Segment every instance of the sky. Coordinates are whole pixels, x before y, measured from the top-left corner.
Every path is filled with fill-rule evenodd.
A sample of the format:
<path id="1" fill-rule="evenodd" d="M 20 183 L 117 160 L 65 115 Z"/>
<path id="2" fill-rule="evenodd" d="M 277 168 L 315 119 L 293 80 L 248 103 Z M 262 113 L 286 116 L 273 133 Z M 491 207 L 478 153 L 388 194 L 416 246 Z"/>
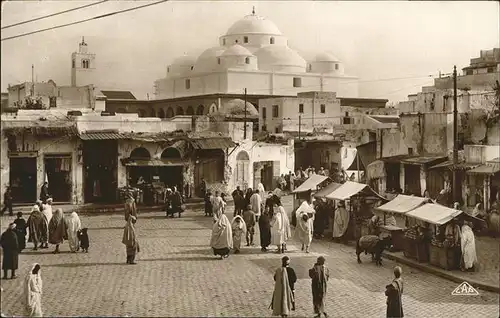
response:
<path id="1" fill-rule="evenodd" d="M 197 56 L 209 47 L 218 46 L 218 37 L 224 34 L 232 24 L 250 13 L 254 5 L 256 13 L 274 22 L 289 41 L 289 45 L 308 59 L 321 52 L 331 52 L 345 64 L 346 74 L 358 76 L 360 81 L 359 98 L 386 98 L 393 102 L 407 99 L 407 95 L 419 92 L 421 87 L 433 84 L 432 76 L 452 72 L 454 64 L 459 70 L 469 64 L 469 60 L 479 56 L 480 51 L 500 46 L 499 5 L 497 1 L 437 1 L 427 2 L 387 1 L 340 1 L 170 1 L 161 4 L 97 20 L 1 42 L 1 90 L 6 91 L 8 85 L 31 80 L 31 64 L 35 66 L 36 81 L 54 80 L 57 85 L 70 85 L 70 54 L 77 50 L 83 35 L 90 51 L 96 54 L 98 83 L 101 88 L 130 90 L 139 98 L 153 97 L 154 80 L 165 77 L 167 65 L 177 57 L 185 54 Z M 110 1 L 80 10 L 23 25 L 1 30 L 2 38 L 76 21 L 115 11 L 142 5 L 149 1 Z M 45 1 L 2 1 L 1 27 L 91 3 L 87 1 Z"/>

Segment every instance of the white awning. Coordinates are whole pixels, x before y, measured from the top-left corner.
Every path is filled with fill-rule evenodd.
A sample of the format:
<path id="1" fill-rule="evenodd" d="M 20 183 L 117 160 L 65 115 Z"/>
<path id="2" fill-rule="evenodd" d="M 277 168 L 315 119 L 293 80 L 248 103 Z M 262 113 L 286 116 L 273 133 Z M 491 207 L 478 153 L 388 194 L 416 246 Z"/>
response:
<path id="1" fill-rule="evenodd" d="M 411 217 L 433 224 L 437 225 L 441 225 L 445 224 L 462 213 L 462 211 L 449 208 L 439 204 L 429 203 L 421 206 L 405 214 L 407 217 Z"/>
<path id="2" fill-rule="evenodd" d="M 312 190 L 316 190 L 317 186 L 327 179 L 329 178 L 326 176 L 321 175 L 313 174 L 298 187 L 292 192 L 295 193 L 299 193 L 308 191 Z"/>
<path id="3" fill-rule="evenodd" d="M 394 212 L 404 214 L 419 207 L 419 206 L 432 201 L 429 199 L 415 196 L 411 196 L 400 194 L 389 202 L 385 204 L 378 207 L 379 210 L 386 212 Z"/>
<path id="4" fill-rule="evenodd" d="M 331 193 L 326 196 L 327 199 L 338 200 L 345 200 L 363 191 L 367 192 L 382 199 L 386 199 L 377 193 L 367 185 L 365 184 L 355 182 L 347 181 Z"/>

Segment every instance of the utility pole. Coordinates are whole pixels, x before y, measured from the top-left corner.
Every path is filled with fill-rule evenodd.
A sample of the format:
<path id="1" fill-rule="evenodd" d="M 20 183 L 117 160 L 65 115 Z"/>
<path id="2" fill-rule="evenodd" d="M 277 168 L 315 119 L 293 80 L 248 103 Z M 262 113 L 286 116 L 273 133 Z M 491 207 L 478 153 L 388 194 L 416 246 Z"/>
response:
<path id="1" fill-rule="evenodd" d="M 299 142 L 301 139 L 301 114 L 299 114 L 299 121 L 298 134 Z"/>
<path id="2" fill-rule="evenodd" d="M 356 160 L 357 170 L 358 182 L 359 184 L 361 180 L 360 177 L 360 162 L 358 149 L 356 149 Z"/>
<path id="3" fill-rule="evenodd" d="M 454 66 L 453 77 L 453 162 L 454 166 L 458 163 L 458 121 L 457 98 L 457 73 L 456 66 Z M 458 176 L 456 168 L 454 167 L 453 172 L 453 198 L 454 202 L 459 202 L 460 194 L 460 185 L 458 181 Z"/>
<path id="4" fill-rule="evenodd" d="M 244 91 L 244 138 L 246 141 L 247 135 L 247 88 L 245 88 Z"/>
<path id="5" fill-rule="evenodd" d="M 34 64 L 32 64 L 32 86 L 30 94 L 32 96 L 34 96 L 34 90 L 35 86 L 34 77 Z"/>

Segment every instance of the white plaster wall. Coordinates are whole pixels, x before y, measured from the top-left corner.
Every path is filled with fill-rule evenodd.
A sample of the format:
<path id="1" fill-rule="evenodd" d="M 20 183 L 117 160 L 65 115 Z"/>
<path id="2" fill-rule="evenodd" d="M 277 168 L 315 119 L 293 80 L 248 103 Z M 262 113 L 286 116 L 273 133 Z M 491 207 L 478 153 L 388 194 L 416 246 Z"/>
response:
<path id="1" fill-rule="evenodd" d="M 150 133 L 170 131 L 174 131 L 181 128 L 191 123 L 186 123 L 185 119 L 177 123 L 171 120 L 168 121 L 153 117 L 139 118 L 137 114 L 122 114 L 115 116 L 100 116 L 100 114 L 91 114 L 87 116 L 75 117 L 75 120 L 79 131 L 111 130 L 117 130 L 120 132 L 141 132 Z"/>
<path id="2" fill-rule="evenodd" d="M 71 177 L 72 191 L 71 204 L 79 204 L 83 202 L 83 172 L 82 165 L 78 162 L 78 158 L 77 154 L 80 141 L 65 136 L 56 138 L 46 138 L 39 140 L 31 136 L 25 136 L 24 141 L 24 150 L 20 141 L 17 141 L 18 145 L 18 151 L 38 151 L 37 164 L 37 199 L 40 194 L 40 189 L 43 184 L 45 177 L 44 154 L 71 154 Z M 7 139 L 2 134 L 1 155 L 1 181 L 0 183 L 2 195 L 10 181 L 10 161 L 8 155 Z"/>

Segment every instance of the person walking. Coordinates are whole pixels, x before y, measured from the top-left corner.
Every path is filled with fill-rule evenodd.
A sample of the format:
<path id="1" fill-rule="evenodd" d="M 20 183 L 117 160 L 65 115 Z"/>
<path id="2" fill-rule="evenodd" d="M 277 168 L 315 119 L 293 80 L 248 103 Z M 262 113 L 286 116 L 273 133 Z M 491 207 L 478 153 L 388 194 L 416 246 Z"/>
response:
<path id="1" fill-rule="evenodd" d="M 9 216 L 13 216 L 13 202 L 12 192 L 10 187 L 7 187 L 7 188 L 4 194 L 4 206 L 1 211 L 0 214 L 0 216 L 3 216 L 4 212 L 8 210 L 9 212 Z"/>
<path id="2" fill-rule="evenodd" d="M 16 226 L 15 231 L 17 235 L 19 248 L 19 252 L 20 254 L 24 248 L 25 250 L 26 246 L 27 225 L 27 224 L 26 220 L 24 220 L 22 211 L 17 213 L 17 218 L 14 222 Z"/>
<path id="3" fill-rule="evenodd" d="M 247 228 L 246 237 L 246 246 L 254 245 L 253 241 L 255 232 L 256 218 L 254 213 L 251 209 L 251 205 L 247 205 L 246 209 L 243 213 L 243 218 L 245 222 Z"/>
<path id="4" fill-rule="evenodd" d="M 309 254 L 309 248 L 313 238 L 313 222 L 311 217 L 310 219 L 307 213 L 301 212 L 297 221 L 296 231 L 298 238 L 302 245 L 301 250 Z"/>
<path id="5" fill-rule="evenodd" d="M 323 256 L 319 256 L 315 265 L 309 271 L 309 275 L 312 281 L 311 282 L 313 300 L 313 304 L 315 316 L 317 318 L 321 317 L 321 315 L 327 316 L 325 309 L 325 302 L 327 291 L 327 283 L 329 279 L 329 269 L 325 265 L 325 259 Z"/>
<path id="6" fill-rule="evenodd" d="M 133 217 L 137 218 L 137 208 L 135 200 L 132 193 L 131 192 L 127 192 L 126 197 L 124 204 L 125 217 L 125 221 L 129 221 L 128 220 L 130 216 L 135 216 Z"/>
<path id="7" fill-rule="evenodd" d="M 259 227 L 260 237 L 261 251 L 266 252 L 268 247 L 271 243 L 271 219 L 268 213 L 269 212 L 263 212 L 258 221 Z"/>
<path id="8" fill-rule="evenodd" d="M 135 224 L 137 220 L 135 216 L 130 216 L 124 229 L 122 243 L 126 246 L 127 264 L 136 264 L 135 259 L 136 253 L 140 252 L 140 248 L 137 239 L 135 228 Z"/>
<path id="9" fill-rule="evenodd" d="M 274 278 L 275 283 L 270 308 L 273 312 L 273 316 L 287 317 L 294 308 L 294 296 L 293 289 L 292 285 L 294 285 L 297 279 L 297 278 L 293 269 L 289 267 L 289 258 L 286 256 L 282 258 L 282 266 L 275 271 Z"/>
<path id="10" fill-rule="evenodd" d="M 222 259 L 229 257 L 229 253 L 233 246 L 233 240 L 232 229 L 231 224 L 225 214 L 221 214 L 217 219 L 213 225 L 210 246 L 212 248 L 214 255 L 218 256 Z"/>
<path id="11" fill-rule="evenodd" d="M 250 198 L 249 203 L 251 207 L 251 209 L 254 213 L 256 218 L 256 222 L 259 222 L 259 219 L 262 213 L 262 201 L 261 196 L 258 189 L 257 188 Z"/>
<path id="12" fill-rule="evenodd" d="M 17 278 L 14 272 L 18 269 L 19 255 L 19 247 L 18 242 L 17 235 L 15 231 L 16 226 L 15 223 L 11 223 L 6 230 L 0 237 L 0 246 L 2 247 L 3 253 L 2 267 L 4 274 L 3 279 L 8 279 L 7 275 L 9 270 L 11 270 L 11 279 Z"/>
<path id="13" fill-rule="evenodd" d="M 399 265 L 394 268 L 394 278 L 391 284 L 386 285 L 386 289 L 385 294 L 387 297 L 387 303 L 386 301 L 387 307 L 386 316 L 389 318 L 400 318 L 404 317 L 402 303 L 403 285 L 403 281 L 401 277 L 402 273 L 402 269 Z"/>
<path id="14" fill-rule="evenodd" d="M 27 275 L 25 282 L 25 298 L 26 304 L 27 316 L 32 317 L 43 317 L 42 304 L 42 285 L 43 287 L 42 279 L 40 273 L 41 266 L 37 263 L 34 263 Z"/>
<path id="15" fill-rule="evenodd" d="M 64 215 L 62 209 L 57 209 L 54 214 L 50 222 L 49 227 L 49 243 L 56 245 L 56 247 L 53 253 L 56 254 L 60 252 L 59 245 L 62 244 L 67 237 L 66 224 L 64 220 Z"/>
<path id="16" fill-rule="evenodd" d="M 76 212 L 72 212 L 69 217 L 65 219 L 67 231 L 67 235 L 70 249 L 71 252 L 76 253 L 79 249 L 79 244 L 78 233 L 81 229 L 81 221 L 77 213 Z"/>
<path id="17" fill-rule="evenodd" d="M 236 215 L 233 219 L 231 224 L 233 240 L 233 247 L 235 255 L 240 253 L 241 244 L 243 237 L 246 237 L 247 229 L 245 222 L 241 216 L 240 215 Z"/>
<path id="18" fill-rule="evenodd" d="M 29 231 L 29 237 L 28 242 L 32 242 L 34 247 L 33 250 L 37 250 L 39 241 L 41 243 L 40 248 L 44 247 L 45 243 L 43 242 L 47 242 L 47 229 L 44 216 L 40 211 L 40 208 L 38 204 L 35 204 L 32 208 L 32 210 L 27 222 L 27 224 Z"/>

